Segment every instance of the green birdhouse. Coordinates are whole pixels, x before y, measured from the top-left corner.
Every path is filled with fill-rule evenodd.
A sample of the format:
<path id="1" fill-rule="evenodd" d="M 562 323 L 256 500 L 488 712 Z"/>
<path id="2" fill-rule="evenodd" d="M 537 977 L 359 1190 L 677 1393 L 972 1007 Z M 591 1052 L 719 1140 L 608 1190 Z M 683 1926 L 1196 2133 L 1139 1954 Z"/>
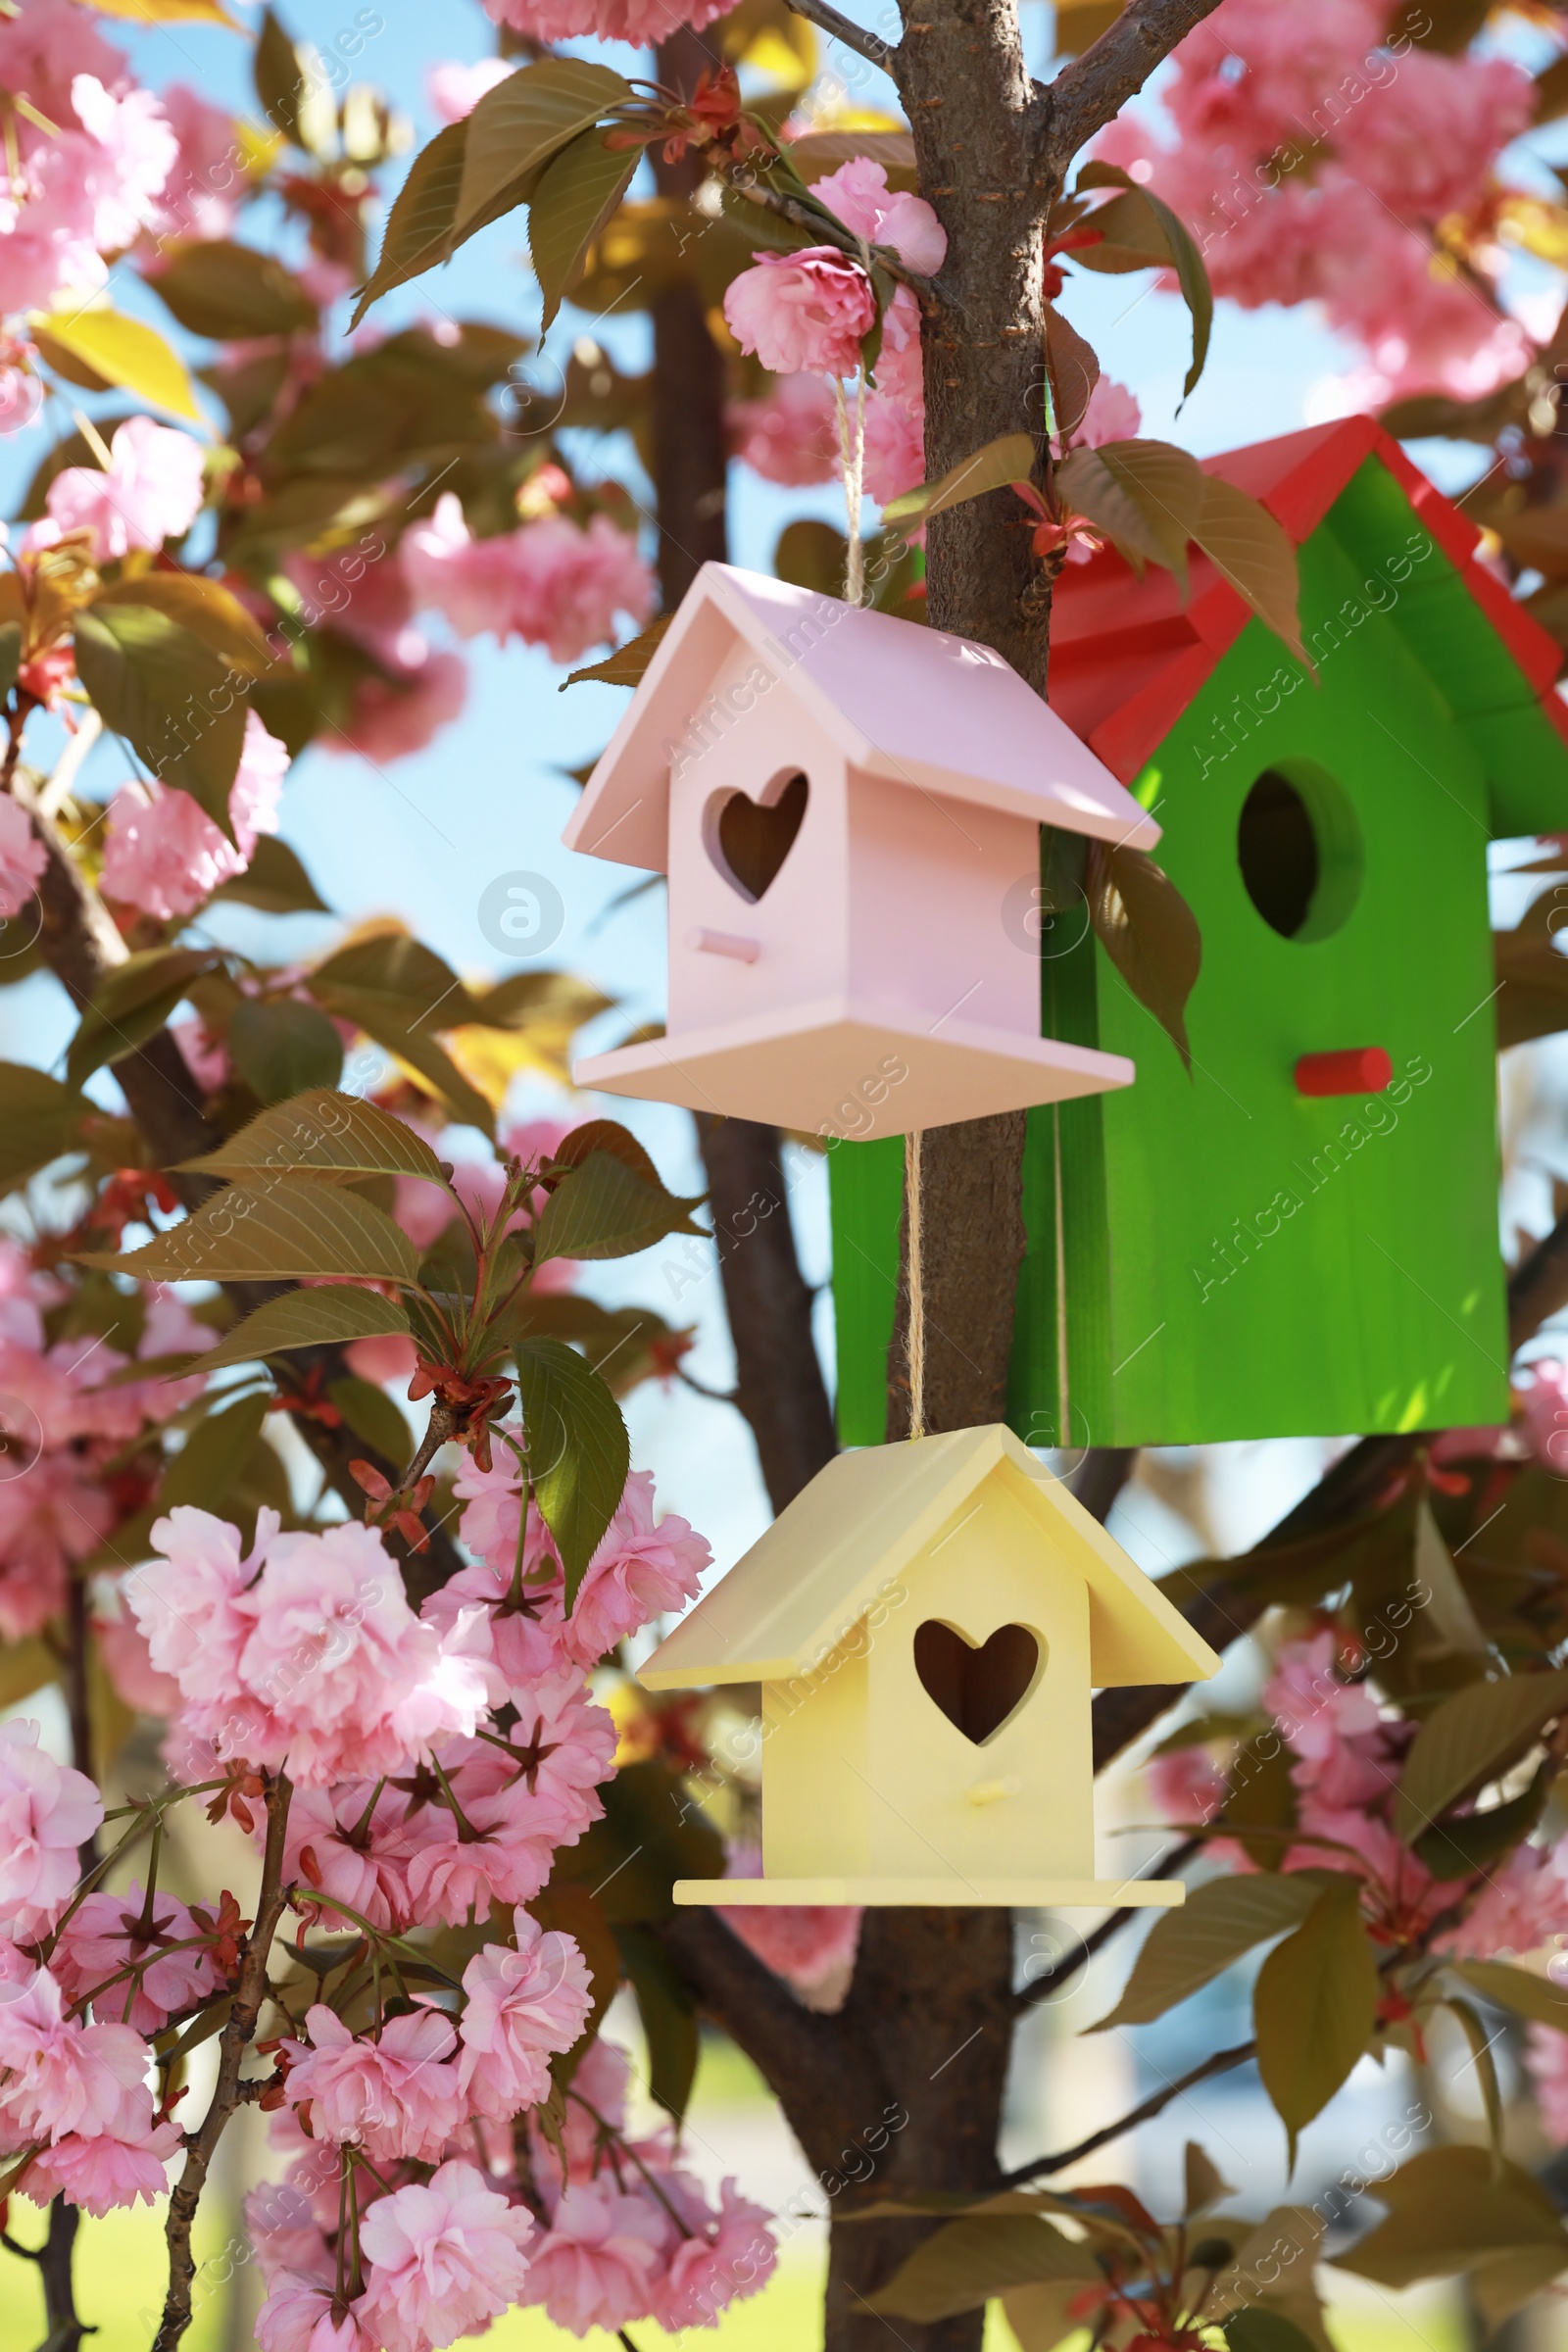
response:
<path id="1" fill-rule="evenodd" d="M 999 915 L 1040 960 L 1043 1033 L 1136 1060 L 1132 1087 L 1030 1111 L 1023 1205 L 1030 1243 L 1020 1281 L 1008 1419 L 1033 1446 L 1165 1444 L 1450 1427 L 1506 1418 L 1508 1350 L 1497 1225 L 1496 1024 L 1487 884 L 1487 842 L 1568 828 L 1568 710 L 1554 690 L 1560 650 L 1475 558 L 1476 531 L 1371 419 L 1352 418 L 1219 457 L 1206 468 L 1261 500 L 1299 548 L 1301 627 L 1317 675 L 1297 663 L 1206 558 L 1194 562 L 1188 602 L 1166 570 L 1138 579 L 1112 550 L 1065 571 L 1054 594 L 1050 702 L 1164 828 L 1157 858 L 1193 908 L 1202 935 L 1202 968 L 1187 1009 L 1192 1074 L 1093 937 L 1085 902 L 1057 912 L 1021 878 Z M 831 1158 L 841 1437 L 855 1446 L 882 1440 L 902 1191 L 901 1141 L 840 1144 Z"/>

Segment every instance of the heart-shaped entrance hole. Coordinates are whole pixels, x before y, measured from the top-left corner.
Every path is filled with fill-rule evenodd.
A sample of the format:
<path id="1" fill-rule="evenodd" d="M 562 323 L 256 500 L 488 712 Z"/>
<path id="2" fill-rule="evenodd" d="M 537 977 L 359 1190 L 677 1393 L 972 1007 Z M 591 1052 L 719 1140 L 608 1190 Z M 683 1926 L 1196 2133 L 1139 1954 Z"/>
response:
<path id="1" fill-rule="evenodd" d="M 973 1743 L 982 1744 L 1011 1718 L 1034 1685 L 1041 1660 L 1040 1644 L 1034 1633 L 1016 1624 L 1004 1625 L 978 1647 L 944 1621 L 926 1621 L 917 1628 L 913 1642 L 914 1664 L 922 1687 L 952 1724 Z"/>
<path id="2" fill-rule="evenodd" d="M 777 876 L 799 833 L 808 804 L 808 776 L 798 771 L 790 775 L 779 790 L 760 802 L 737 790 L 716 797 L 710 805 L 707 838 L 710 855 L 734 888 L 752 904 L 760 900 Z"/>

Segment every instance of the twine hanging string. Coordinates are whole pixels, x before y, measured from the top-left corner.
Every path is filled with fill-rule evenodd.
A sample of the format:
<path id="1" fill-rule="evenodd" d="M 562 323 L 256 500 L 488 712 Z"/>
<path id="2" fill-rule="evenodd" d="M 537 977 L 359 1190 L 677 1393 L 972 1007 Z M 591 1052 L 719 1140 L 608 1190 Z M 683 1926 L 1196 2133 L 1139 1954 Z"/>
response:
<path id="1" fill-rule="evenodd" d="M 860 531 L 860 516 L 863 494 L 866 392 L 866 370 L 863 359 L 857 372 L 853 425 L 843 380 L 835 374 L 830 379 L 833 391 L 846 502 L 847 537 L 845 575 L 845 601 L 858 608 L 864 600 L 864 559 Z M 858 240 L 860 264 L 869 281 L 872 268 L 869 245 L 863 237 Z"/>
<path id="2" fill-rule="evenodd" d="M 922 1132 L 913 1129 L 906 1137 L 906 1192 L 907 1215 L 907 1275 L 908 1304 L 906 1349 L 910 1396 L 909 1439 L 916 1440 L 925 1437 L 924 1408 L 925 1375 L 925 1322 L 923 1281 Z"/>

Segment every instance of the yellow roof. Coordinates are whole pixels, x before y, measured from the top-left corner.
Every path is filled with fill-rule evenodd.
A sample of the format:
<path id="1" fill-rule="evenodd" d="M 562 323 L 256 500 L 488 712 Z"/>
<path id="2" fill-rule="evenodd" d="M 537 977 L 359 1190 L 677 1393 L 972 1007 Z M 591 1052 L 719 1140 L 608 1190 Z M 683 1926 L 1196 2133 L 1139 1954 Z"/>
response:
<path id="1" fill-rule="evenodd" d="M 991 1426 L 840 1454 L 798 1495 L 755 1545 L 696 1605 L 644 1665 L 638 1679 L 651 1690 L 759 1680 L 771 1683 L 810 1671 L 857 1625 L 890 1579 L 902 1574 L 984 1481 L 1001 1476 L 1033 1513 L 1041 1530 L 1041 1569 L 1069 1568 L 1083 1578 L 1090 1595 L 1091 1671 L 1096 1686 L 1189 1682 L 1212 1676 L 1221 1662 L 1143 1571 L 1004 1426 Z"/>

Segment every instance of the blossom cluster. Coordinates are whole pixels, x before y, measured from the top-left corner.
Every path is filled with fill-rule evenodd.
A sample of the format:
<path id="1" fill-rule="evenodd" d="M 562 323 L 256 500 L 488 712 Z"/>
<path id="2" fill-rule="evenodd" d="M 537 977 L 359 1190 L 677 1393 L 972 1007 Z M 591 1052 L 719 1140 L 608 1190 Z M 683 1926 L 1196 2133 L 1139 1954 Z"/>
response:
<path id="1" fill-rule="evenodd" d="M 1408 32 L 1389 38 L 1389 0 L 1324 0 L 1306 13 L 1270 0 L 1225 0 L 1179 47 L 1159 96 L 1178 137 L 1162 145 L 1149 115 L 1126 113 L 1102 134 L 1094 151 L 1162 196 L 1195 228 L 1214 291 L 1248 307 L 1319 301 L 1330 322 L 1363 346 L 1366 362 L 1345 390 L 1351 407 L 1371 407 L 1410 391 L 1439 387 L 1460 397 L 1478 397 L 1520 372 L 1532 354 L 1521 325 L 1501 313 L 1487 271 L 1501 262 L 1489 240 L 1460 266 L 1445 241 L 1453 222 L 1484 214 L 1497 155 L 1534 118 L 1531 77 L 1510 62 L 1413 46 Z"/>

